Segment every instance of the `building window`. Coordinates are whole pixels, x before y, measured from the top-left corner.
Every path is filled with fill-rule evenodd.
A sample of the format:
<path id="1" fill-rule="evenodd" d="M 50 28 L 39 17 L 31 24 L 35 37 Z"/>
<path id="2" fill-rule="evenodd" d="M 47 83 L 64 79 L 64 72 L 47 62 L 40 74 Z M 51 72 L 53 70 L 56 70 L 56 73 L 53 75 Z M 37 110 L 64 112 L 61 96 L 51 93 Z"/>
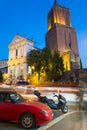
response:
<path id="1" fill-rule="evenodd" d="M 18 49 L 16 49 L 16 59 L 18 56 Z"/>

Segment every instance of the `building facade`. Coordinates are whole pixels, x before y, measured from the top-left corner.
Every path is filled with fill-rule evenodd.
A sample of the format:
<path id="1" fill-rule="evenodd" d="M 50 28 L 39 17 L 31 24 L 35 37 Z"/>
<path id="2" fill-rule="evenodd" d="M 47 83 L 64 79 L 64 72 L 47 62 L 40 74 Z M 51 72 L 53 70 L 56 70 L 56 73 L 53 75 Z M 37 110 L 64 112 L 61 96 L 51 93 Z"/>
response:
<path id="1" fill-rule="evenodd" d="M 26 38 L 22 37 L 18 35 L 16 35 L 8 47 L 9 47 L 9 53 L 8 68 L 8 77 L 14 77 L 18 79 L 22 79 L 22 78 L 26 80 L 26 74 L 28 74 L 28 69 L 27 58 L 27 54 L 32 50 L 37 48 L 34 47 L 34 43 L 33 41 Z"/>
<path id="2" fill-rule="evenodd" d="M 6 59 L 4 60 L 0 60 L 0 71 L 3 73 L 8 73 L 8 66 L 7 61 L 9 60 Z"/>
<path id="3" fill-rule="evenodd" d="M 70 10 L 67 8 L 63 7 L 59 5 L 58 6 L 57 0 L 55 0 L 54 4 L 51 10 L 49 11 L 48 16 L 48 32 L 46 34 L 46 45 L 49 49 L 54 50 L 52 51 L 58 50 L 63 59 L 64 65 L 65 70 L 78 69 L 80 68 L 80 61 L 78 47 L 76 32 L 75 28 L 72 27 L 70 17 Z"/>

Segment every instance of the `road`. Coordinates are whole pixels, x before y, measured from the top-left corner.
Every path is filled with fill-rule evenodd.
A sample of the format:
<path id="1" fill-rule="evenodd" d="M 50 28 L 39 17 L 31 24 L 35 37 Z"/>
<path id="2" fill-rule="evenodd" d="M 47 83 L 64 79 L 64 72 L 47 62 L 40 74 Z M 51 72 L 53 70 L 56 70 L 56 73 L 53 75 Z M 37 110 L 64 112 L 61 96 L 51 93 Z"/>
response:
<path id="1" fill-rule="evenodd" d="M 75 112 L 67 115 L 62 119 L 60 120 L 55 124 L 46 129 L 45 127 L 43 130 L 87 130 L 87 111 L 83 112 L 85 111 L 78 111 L 80 112 Z"/>

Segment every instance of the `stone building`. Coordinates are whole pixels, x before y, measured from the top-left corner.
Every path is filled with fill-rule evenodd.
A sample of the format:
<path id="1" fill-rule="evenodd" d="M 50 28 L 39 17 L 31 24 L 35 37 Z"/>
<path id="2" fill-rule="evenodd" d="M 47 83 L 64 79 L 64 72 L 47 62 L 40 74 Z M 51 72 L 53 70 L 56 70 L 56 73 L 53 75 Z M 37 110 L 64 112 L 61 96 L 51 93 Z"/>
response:
<path id="1" fill-rule="evenodd" d="M 22 37 L 18 35 L 16 35 L 8 47 L 9 47 L 9 53 L 8 68 L 8 77 L 14 77 L 18 79 L 21 79 L 22 78 L 26 80 L 26 74 L 28 74 L 28 73 L 29 69 L 28 71 L 27 58 L 27 54 L 32 50 L 37 48 L 34 47 L 34 43 L 33 41 L 26 38 Z"/>
<path id="2" fill-rule="evenodd" d="M 8 66 L 7 61 L 9 60 L 5 59 L 4 60 L 0 60 L 0 71 L 3 73 L 7 73 L 8 71 Z"/>
<path id="3" fill-rule="evenodd" d="M 65 70 L 78 69 L 80 68 L 80 60 L 78 48 L 77 38 L 76 33 L 76 29 L 72 27 L 70 17 L 70 10 L 67 8 L 63 7 L 59 5 L 58 6 L 57 0 L 55 0 L 54 4 L 51 10 L 49 11 L 48 16 L 48 32 L 46 34 L 46 46 L 50 49 L 54 51 L 54 50 L 58 50 L 60 54 L 63 58 L 64 66 Z"/>

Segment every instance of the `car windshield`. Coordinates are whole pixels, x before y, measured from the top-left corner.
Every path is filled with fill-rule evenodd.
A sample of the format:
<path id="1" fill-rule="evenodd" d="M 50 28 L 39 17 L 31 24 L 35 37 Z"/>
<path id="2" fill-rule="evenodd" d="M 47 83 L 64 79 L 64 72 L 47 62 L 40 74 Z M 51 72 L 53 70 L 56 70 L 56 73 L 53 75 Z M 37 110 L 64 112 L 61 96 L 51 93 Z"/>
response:
<path id="1" fill-rule="evenodd" d="M 10 97 L 13 103 L 23 102 L 24 100 L 24 98 L 20 95 L 16 93 L 12 93 L 11 92 Z"/>

